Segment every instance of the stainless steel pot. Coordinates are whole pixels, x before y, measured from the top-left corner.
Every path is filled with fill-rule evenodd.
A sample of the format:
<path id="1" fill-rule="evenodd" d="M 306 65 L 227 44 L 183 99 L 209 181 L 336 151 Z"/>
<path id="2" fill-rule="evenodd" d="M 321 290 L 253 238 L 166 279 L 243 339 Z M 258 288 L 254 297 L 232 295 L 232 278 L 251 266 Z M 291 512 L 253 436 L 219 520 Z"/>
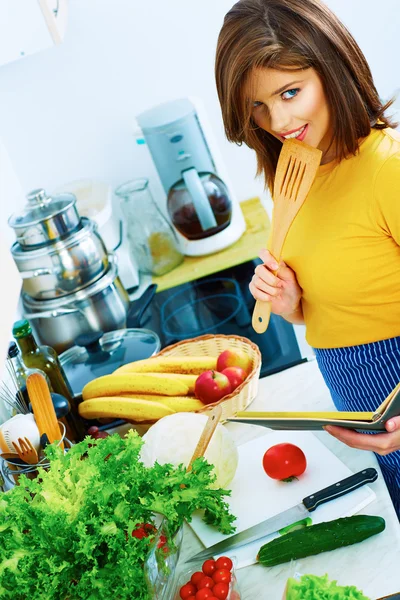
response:
<path id="1" fill-rule="evenodd" d="M 24 317 L 30 321 L 35 334 L 41 343 L 51 346 L 59 353 L 73 346 L 76 338 L 81 334 L 96 331 L 106 332 L 126 327 L 127 312 L 129 304 L 129 297 L 118 276 L 117 265 L 113 257 L 109 255 L 109 268 L 97 281 L 79 291 L 64 297 L 48 300 L 35 300 L 23 292 L 22 297 L 22 303 L 24 311 Z"/>
<path id="2" fill-rule="evenodd" d="M 49 197 L 43 189 L 38 189 L 32 191 L 27 197 L 28 203 L 22 213 L 13 215 L 9 218 L 8 224 L 14 229 L 18 242 L 22 248 L 29 250 L 47 245 L 64 238 L 82 227 L 79 214 L 76 208 L 76 198 L 73 194 L 65 193 Z"/>
<path id="3" fill-rule="evenodd" d="M 108 264 L 107 251 L 102 239 L 97 232 L 97 226 L 95 222 L 83 217 L 81 221 L 83 226 L 65 239 L 57 241 L 50 245 L 26 251 L 17 241 L 10 249 L 23 281 L 23 292 L 29 296 L 37 300 L 53 299 L 73 293 L 94 282 L 106 272 Z"/>

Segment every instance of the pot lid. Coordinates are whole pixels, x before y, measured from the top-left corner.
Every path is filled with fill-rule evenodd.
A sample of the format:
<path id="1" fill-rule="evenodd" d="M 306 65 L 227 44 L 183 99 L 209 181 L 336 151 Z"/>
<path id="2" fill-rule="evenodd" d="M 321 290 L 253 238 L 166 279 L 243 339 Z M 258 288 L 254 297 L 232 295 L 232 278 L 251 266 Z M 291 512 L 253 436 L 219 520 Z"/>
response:
<path id="1" fill-rule="evenodd" d="M 159 351 L 161 346 L 160 340 L 157 334 L 151 330 L 130 328 L 117 330 L 103 334 L 103 332 L 95 332 L 79 336 L 75 341 L 76 345 L 61 354 L 59 358 L 75 396 L 81 394 L 83 387 L 90 381 L 98 377 L 112 373 L 119 367 L 125 364 L 150 357 Z"/>
<path id="2" fill-rule="evenodd" d="M 24 228 L 28 225 L 35 225 L 47 219 L 55 216 L 65 211 L 76 203 L 76 197 L 70 193 L 64 193 L 55 195 L 51 197 L 47 195 L 44 189 L 38 189 L 30 192 L 27 196 L 28 202 L 21 213 L 11 215 L 7 223 L 14 229 Z"/>

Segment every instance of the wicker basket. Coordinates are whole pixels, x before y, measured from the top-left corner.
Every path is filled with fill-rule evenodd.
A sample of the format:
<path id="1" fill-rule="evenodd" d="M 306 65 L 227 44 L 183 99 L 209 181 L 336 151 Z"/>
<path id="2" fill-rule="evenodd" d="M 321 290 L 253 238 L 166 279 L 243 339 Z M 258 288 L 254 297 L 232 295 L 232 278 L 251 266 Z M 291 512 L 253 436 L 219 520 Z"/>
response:
<path id="1" fill-rule="evenodd" d="M 160 351 L 156 356 L 216 356 L 227 349 L 238 349 L 242 350 L 252 358 L 252 370 L 244 382 L 231 393 L 216 403 L 206 405 L 197 412 L 206 412 L 216 405 L 220 405 L 222 409 L 221 421 L 238 413 L 237 412 L 245 409 L 256 397 L 258 390 L 258 384 L 261 366 L 261 354 L 258 346 L 245 337 L 230 335 L 205 335 L 194 338 L 185 340 L 169 346 Z"/>

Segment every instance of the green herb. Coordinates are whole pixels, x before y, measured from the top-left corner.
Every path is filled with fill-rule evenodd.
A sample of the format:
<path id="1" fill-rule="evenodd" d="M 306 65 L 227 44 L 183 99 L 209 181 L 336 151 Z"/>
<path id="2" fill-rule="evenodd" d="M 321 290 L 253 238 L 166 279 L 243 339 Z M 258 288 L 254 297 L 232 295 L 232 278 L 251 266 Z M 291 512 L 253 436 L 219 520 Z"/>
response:
<path id="1" fill-rule="evenodd" d="M 338 586 L 336 581 L 329 581 L 327 575 L 320 577 L 312 575 L 303 575 L 298 582 L 295 578 L 289 578 L 287 583 L 286 600 L 369 600 L 365 595 L 354 586 Z"/>
<path id="2" fill-rule="evenodd" d="M 100 440 L 88 438 L 76 445 L 64 455 L 58 447 L 49 446 L 46 452 L 51 464 L 49 471 L 40 470 L 39 476 L 32 481 L 21 475 L 20 485 L 0 496 L 0 598 L 18 600 L 29 598 L 33 600 L 98 600 L 102 598 L 148 600 L 143 570 L 143 566 L 153 536 L 131 536 L 140 524 L 153 522 L 154 512 L 164 514 L 172 531 L 178 529 L 184 520 L 190 521 L 193 511 L 204 508 L 204 519 L 226 534 L 232 533 L 235 517 L 230 514 L 224 497 L 231 492 L 209 488 L 215 478 L 212 467 L 202 458 L 196 460 L 191 472 L 187 473 L 183 465 L 176 468 L 169 465 L 145 467 L 138 458 L 143 441 L 135 432 L 130 432 L 123 439 L 116 434 Z"/>

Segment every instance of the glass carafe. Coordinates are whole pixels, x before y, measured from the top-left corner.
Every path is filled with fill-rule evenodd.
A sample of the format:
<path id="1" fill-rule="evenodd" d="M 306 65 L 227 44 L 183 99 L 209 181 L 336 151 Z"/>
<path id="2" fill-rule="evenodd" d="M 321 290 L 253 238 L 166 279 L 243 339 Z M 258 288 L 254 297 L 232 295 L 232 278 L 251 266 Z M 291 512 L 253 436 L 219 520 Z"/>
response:
<path id="1" fill-rule="evenodd" d="M 213 173 L 196 173 L 197 177 L 184 178 L 172 186 L 169 192 L 167 206 L 172 222 L 178 231 L 186 238 L 190 240 L 200 240 L 216 234 L 223 230 L 230 224 L 232 212 L 232 203 L 227 189 L 223 181 Z M 199 214 L 199 205 L 204 201 L 210 204 L 205 214 Z M 209 210 L 211 214 L 211 220 L 207 219 Z M 198 186 L 202 188 L 199 193 Z M 188 172 L 195 170 L 191 168 Z"/>
<path id="2" fill-rule="evenodd" d="M 162 213 L 153 198 L 148 186 L 148 180 L 143 178 L 129 181 L 116 188 L 115 193 L 120 199 L 122 212 L 124 217 L 124 225 L 131 250 L 140 271 L 159 276 L 169 272 L 180 264 L 183 259 L 183 255 L 179 248 L 179 243 L 171 225 Z"/>

